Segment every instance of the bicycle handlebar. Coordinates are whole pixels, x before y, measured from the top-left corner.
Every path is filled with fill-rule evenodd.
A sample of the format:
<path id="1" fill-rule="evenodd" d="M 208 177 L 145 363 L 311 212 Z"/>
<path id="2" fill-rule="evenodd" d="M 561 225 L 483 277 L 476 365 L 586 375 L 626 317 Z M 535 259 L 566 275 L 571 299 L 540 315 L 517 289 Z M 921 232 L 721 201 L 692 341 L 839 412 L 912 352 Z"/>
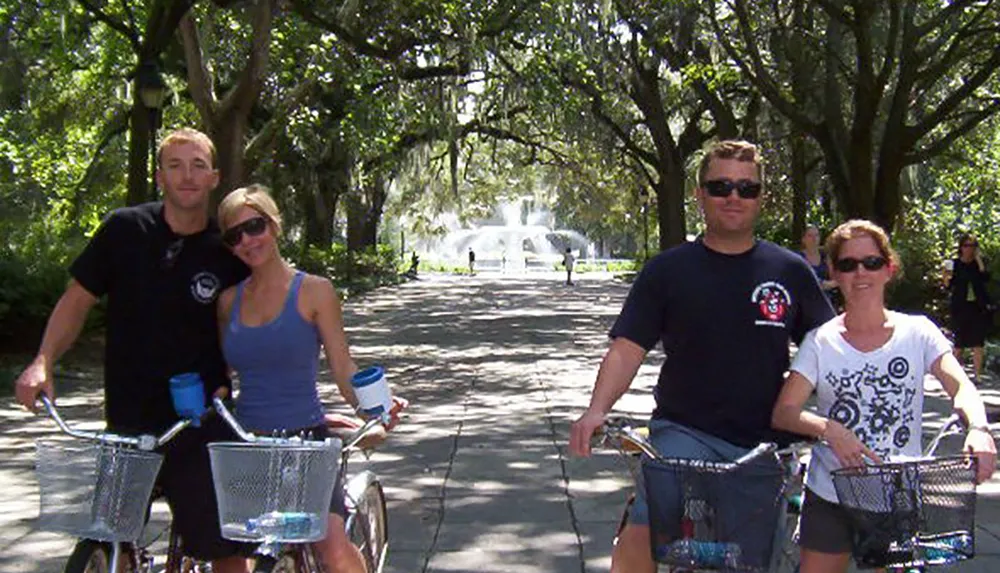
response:
<path id="1" fill-rule="evenodd" d="M 70 426 L 63 420 L 54 404 L 46 394 L 42 393 L 39 398 L 49 415 L 56 423 L 62 432 L 75 438 L 91 440 L 109 444 L 132 446 L 145 451 L 150 451 L 166 443 L 191 424 L 190 420 L 181 419 L 159 436 L 144 434 L 137 436 L 128 436 L 100 431 L 81 430 Z"/>
<path id="2" fill-rule="evenodd" d="M 243 441 L 255 443 L 279 445 L 287 445 L 291 443 L 307 445 L 328 445 L 330 438 L 325 441 L 307 440 L 296 437 L 288 438 L 282 438 L 259 436 L 244 429 L 229 410 L 220 397 L 213 397 L 213 405 L 216 411 Z M 379 417 L 368 420 L 357 430 L 342 440 L 342 449 L 349 450 L 358 444 L 372 429 L 381 424 Z"/>
<path id="3" fill-rule="evenodd" d="M 730 471 L 740 468 L 761 457 L 773 453 L 779 454 L 794 451 L 795 446 L 779 450 L 777 444 L 769 442 L 760 443 L 745 454 L 730 462 L 717 462 L 705 460 L 695 460 L 665 457 L 653 446 L 651 442 L 625 421 L 612 419 L 606 421 L 599 431 L 603 436 L 605 441 L 618 439 L 618 443 L 627 442 L 643 452 L 647 456 L 657 461 L 667 463 L 679 463 L 687 465 L 701 465 L 722 471 Z"/>

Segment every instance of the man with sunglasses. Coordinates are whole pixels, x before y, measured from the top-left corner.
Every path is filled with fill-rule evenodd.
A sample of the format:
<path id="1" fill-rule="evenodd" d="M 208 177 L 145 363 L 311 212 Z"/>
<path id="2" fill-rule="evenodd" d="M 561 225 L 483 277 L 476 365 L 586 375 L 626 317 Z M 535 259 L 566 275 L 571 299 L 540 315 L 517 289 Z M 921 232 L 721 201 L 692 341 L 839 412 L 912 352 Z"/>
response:
<path id="1" fill-rule="evenodd" d="M 220 291 L 248 276 L 248 269 L 223 246 L 217 224 L 209 216 L 210 194 L 219 181 L 214 144 L 204 133 L 182 128 L 169 134 L 159 146 L 156 180 L 163 193 L 163 201 L 114 210 L 70 267 L 71 282 L 50 316 L 38 355 L 16 381 L 16 397 L 25 407 L 34 410 L 39 392 L 54 398 L 52 366 L 78 337 L 90 309 L 103 297 L 107 297 L 107 322 L 104 366 L 105 416 L 110 430 L 134 434 L 160 433 L 178 420 L 168 388 L 171 376 L 196 371 L 204 381 L 206 395 L 227 393 L 231 385 L 219 345 L 215 301 Z M 246 572 L 249 547 L 224 540 L 220 534 L 206 443 L 231 437 L 218 420 L 209 420 L 199 428 L 188 428 L 167 445 L 158 481 L 171 507 L 174 525 L 183 539 L 185 555 L 212 562 L 215 573 Z"/>
<path id="2" fill-rule="evenodd" d="M 656 406 L 650 424 L 652 442 L 665 456 L 723 461 L 735 459 L 757 444 L 766 441 L 789 442 L 790 436 L 772 431 L 769 417 L 789 364 L 789 341 L 800 341 L 806 333 L 835 315 L 807 262 L 790 251 L 754 237 L 754 227 L 762 201 L 763 171 L 757 147 L 744 141 L 721 141 L 709 146 L 699 166 L 696 197 L 705 221 L 705 233 L 694 241 L 669 249 L 652 258 L 639 274 L 610 333 L 612 341 L 600 367 L 588 410 L 571 427 L 570 450 L 577 455 L 590 455 L 590 439 L 614 404 L 628 389 L 647 353 L 660 341 L 666 355 L 654 393 Z M 649 510 L 640 487 L 627 524 L 614 549 L 611 568 L 614 573 L 655 572 L 650 545 Z M 720 517 L 726 513 L 745 523 L 737 530 L 759 545 L 769 543 L 774 522 L 754 521 L 755 507 L 766 507 L 771 486 L 764 482 L 762 490 L 743 482 L 729 507 L 714 508 Z M 657 491 L 677 491 L 677 484 L 657 484 Z M 665 531 L 668 535 L 679 536 L 681 531 Z M 754 560 L 747 550 L 743 557 Z"/>

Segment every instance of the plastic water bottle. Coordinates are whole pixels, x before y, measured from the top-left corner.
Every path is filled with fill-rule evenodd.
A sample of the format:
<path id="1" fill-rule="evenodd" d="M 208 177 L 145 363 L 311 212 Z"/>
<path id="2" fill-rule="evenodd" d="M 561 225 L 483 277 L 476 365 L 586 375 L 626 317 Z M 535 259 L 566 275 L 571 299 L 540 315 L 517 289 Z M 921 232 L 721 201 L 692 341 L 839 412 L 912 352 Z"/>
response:
<path id="1" fill-rule="evenodd" d="M 731 543 L 708 541 L 703 541 L 692 539 L 680 539 L 667 546 L 665 556 L 667 562 L 686 565 L 698 568 L 733 569 L 738 569 L 741 562 L 741 549 L 737 544 Z"/>
<path id="2" fill-rule="evenodd" d="M 312 537 L 317 518 L 314 514 L 302 512 L 275 512 L 265 513 L 256 518 L 247 519 L 246 529 L 248 533 L 274 539 L 300 539 Z"/>
<path id="3" fill-rule="evenodd" d="M 964 532 L 942 537 L 926 543 L 923 548 L 923 555 L 924 559 L 927 563 L 937 565 L 954 563 L 963 559 L 971 553 L 973 546 L 973 541 L 972 536 L 967 533 Z"/>

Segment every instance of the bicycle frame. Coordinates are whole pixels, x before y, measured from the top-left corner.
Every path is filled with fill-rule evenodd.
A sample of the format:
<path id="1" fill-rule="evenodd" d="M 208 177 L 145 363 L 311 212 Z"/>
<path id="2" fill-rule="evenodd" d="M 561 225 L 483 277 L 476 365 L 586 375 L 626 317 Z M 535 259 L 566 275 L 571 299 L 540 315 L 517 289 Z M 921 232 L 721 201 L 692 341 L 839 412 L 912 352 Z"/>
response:
<path id="1" fill-rule="evenodd" d="M 74 438 L 93 442 L 105 445 L 124 446 L 143 451 L 152 451 L 168 442 L 192 423 L 188 420 L 180 420 L 159 436 L 148 435 L 132 436 L 85 430 L 72 427 L 64 421 L 54 404 L 45 394 L 41 394 L 40 399 L 49 417 L 53 419 L 61 432 Z M 142 548 L 138 547 L 137 539 L 125 542 L 110 542 L 111 550 L 109 571 L 117 571 L 123 555 L 127 554 L 132 560 L 133 570 L 138 570 L 144 559 Z M 179 555 L 179 549 L 172 533 L 168 555 L 168 573 L 172 571 L 171 564 Z"/>

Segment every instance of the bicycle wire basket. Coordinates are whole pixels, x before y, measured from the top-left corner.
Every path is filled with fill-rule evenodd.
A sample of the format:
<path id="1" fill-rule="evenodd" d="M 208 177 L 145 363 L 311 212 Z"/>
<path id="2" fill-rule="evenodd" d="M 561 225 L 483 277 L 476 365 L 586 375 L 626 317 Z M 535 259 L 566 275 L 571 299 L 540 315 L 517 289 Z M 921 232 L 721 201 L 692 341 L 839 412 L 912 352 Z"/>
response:
<path id="1" fill-rule="evenodd" d="M 976 458 L 966 455 L 936 458 L 839 469 L 831 473 L 840 504 L 845 508 L 854 526 L 853 556 L 860 567 L 919 567 L 952 563 L 972 558 L 975 553 Z"/>
<path id="2" fill-rule="evenodd" d="M 36 442 L 36 471 L 40 493 L 40 529 L 65 533 L 76 537 L 111 542 L 133 541 L 138 539 L 144 526 L 151 493 L 163 458 L 160 454 L 121 446 L 90 442 L 42 439 Z"/>
<path id="3" fill-rule="evenodd" d="M 643 485 L 649 510 L 651 543 L 655 562 L 681 568 L 755 573 L 768 571 L 784 487 L 784 467 L 769 458 L 731 470 L 723 464 L 691 459 L 680 459 L 660 461 L 645 459 L 642 464 Z"/>
<path id="4" fill-rule="evenodd" d="M 340 461 L 341 441 L 332 439 L 323 444 L 290 440 L 286 443 L 227 442 L 211 443 L 209 448 L 213 479 L 218 503 L 220 527 L 224 538 L 247 542 L 310 542 L 322 539 L 326 536 L 327 519 Z"/>

